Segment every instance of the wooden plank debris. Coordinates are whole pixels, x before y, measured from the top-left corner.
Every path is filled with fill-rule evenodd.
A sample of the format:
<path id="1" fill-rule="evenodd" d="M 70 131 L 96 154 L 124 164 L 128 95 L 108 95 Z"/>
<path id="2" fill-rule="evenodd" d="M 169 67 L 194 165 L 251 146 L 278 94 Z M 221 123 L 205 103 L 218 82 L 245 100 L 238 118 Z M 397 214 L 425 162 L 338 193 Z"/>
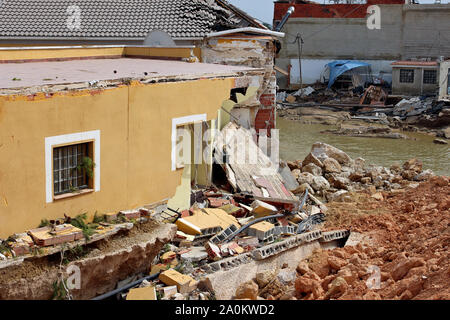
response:
<path id="1" fill-rule="evenodd" d="M 226 173 L 230 183 L 235 189 L 236 192 L 253 195 L 255 198 L 270 202 L 294 204 L 299 203 L 299 199 L 294 195 L 284 186 L 283 179 L 279 173 L 277 166 L 273 164 L 271 160 L 257 145 L 251 131 L 239 126 L 234 123 L 229 123 L 223 129 L 215 141 L 216 159 L 227 159 L 228 162 L 222 165 Z"/>

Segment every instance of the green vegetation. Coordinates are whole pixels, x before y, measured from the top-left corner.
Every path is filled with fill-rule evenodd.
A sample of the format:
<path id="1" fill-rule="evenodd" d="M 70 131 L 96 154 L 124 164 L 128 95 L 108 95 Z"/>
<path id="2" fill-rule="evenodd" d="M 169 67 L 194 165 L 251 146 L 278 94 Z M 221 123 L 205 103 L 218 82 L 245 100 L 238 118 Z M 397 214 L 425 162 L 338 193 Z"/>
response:
<path id="1" fill-rule="evenodd" d="M 65 288 L 67 287 L 67 284 L 65 279 L 64 282 L 58 280 L 52 283 L 53 290 L 53 293 L 52 300 L 66 300 L 67 298 L 67 293 Z"/>
<path id="2" fill-rule="evenodd" d="M 105 222 L 105 215 L 98 215 L 97 212 L 95 212 L 93 220 L 93 223 L 99 224 L 97 223 Z"/>
<path id="3" fill-rule="evenodd" d="M 98 225 L 99 224 L 93 223 L 88 224 L 84 221 L 87 220 L 87 213 L 82 213 L 84 214 L 77 215 L 75 218 L 71 219 L 71 224 L 75 227 L 82 229 L 84 237 L 85 237 L 88 241 L 92 235 L 96 232 L 96 227 L 97 229 Z"/>
<path id="4" fill-rule="evenodd" d="M 11 249 L 7 243 L 3 243 L 1 244 L 0 245 L 0 252 L 1 254 L 5 254 L 7 253 L 11 254 Z"/>
<path id="5" fill-rule="evenodd" d="M 63 264 L 65 264 L 65 265 L 71 262 L 72 261 L 78 260 L 82 258 L 86 255 L 87 255 L 89 251 L 83 246 L 79 245 L 76 246 L 72 248 L 69 248 L 63 260 Z"/>
<path id="6" fill-rule="evenodd" d="M 50 224 L 49 220 L 45 219 L 42 219 L 38 227 L 40 228 L 48 226 L 51 226 L 51 222 Z"/>
<path id="7" fill-rule="evenodd" d="M 92 179 L 93 177 L 93 170 L 96 165 L 90 157 L 83 157 L 81 163 L 77 166 L 77 170 L 80 171 L 85 171 L 88 176 L 88 177 Z"/>

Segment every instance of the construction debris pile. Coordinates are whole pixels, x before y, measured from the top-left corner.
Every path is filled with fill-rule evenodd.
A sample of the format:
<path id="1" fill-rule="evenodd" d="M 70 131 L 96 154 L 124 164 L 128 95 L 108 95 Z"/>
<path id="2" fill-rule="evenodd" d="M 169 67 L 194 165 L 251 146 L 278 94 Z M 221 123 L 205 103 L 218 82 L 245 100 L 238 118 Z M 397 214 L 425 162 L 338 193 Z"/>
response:
<path id="1" fill-rule="evenodd" d="M 235 195 L 212 188 L 195 192 L 192 197 L 193 203 L 191 208 L 174 215 L 174 222 L 178 228 L 175 239 L 161 252 L 152 265 L 150 274 L 159 275 L 156 281 L 143 283 L 142 286 L 153 286 L 161 299 L 210 299 L 213 292 L 199 290 L 198 285 L 199 281 L 206 275 L 227 267 L 220 267 L 218 262 L 231 258 L 252 260 L 250 254 L 256 249 L 287 239 L 310 230 L 325 220 L 320 208 L 309 204 L 305 206 L 306 212 L 301 211 L 291 212 L 283 209 L 283 204 L 266 202 L 239 195 Z M 163 215 L 158 218 L 167 220 L 167 216 Z"/>
<path id="2" fill-rule="evenodd" d="M 343 90 L 330 89 L 319 84 L 289 93 L 285 92 L 277 93 L 278 112 L 279 116 L 308 123 L 335 124 L 352 121 L 361 121 L 380 124 L 392 129 L 400 129 L 408 131 L 414 131 L 418 128 L 422 130 L 431 130 L 439 137 L 445 137 L 445 130 L 449 128 L 450 118 L 450 106 L 445 101 L 439 101 L 434 97 L 424 96 L 410 97 L 388 96 L 381 87 L 371 86 L 365 90 Z M 401 137 L 387 136 L 385 138 L 403 138 Z M 340 131 L 336 134 L 346 134 Z M 353 134 L 349 135 L 358 136 Z"/>
<path id="3" fill-rule="evenodd" d="M 350 300 L 361 299 L 366 300 L 397 299 L 406 300 L 413 299 L 448 300 L 450 296 L 450 257 L 449 242 L 450 192 L 449 177 L 436 177 L 397 193 L 383 192 L 387 201 L 379 201 L 372 198 L 370 192 L 354 193 L 347 203 L 333 202 L 328 204 L 326 228 L 344 228 L 351 227 L 352 233 L 345 247 L 328 250 L 318 250 L 310 257 L 298 263 L 297 269 L 292 271 L 287 269 L 273 270 L 258 274 L 254 280 L 243 284 L 236 290 L 236 299 L 259 299 L 304 300 L 329 299 Z"/>
<path id="4" fill-rule="evenodd" d="M 353 159 L 344 152 L 330 145 L 321 142 L 313 144 L 311 152 L 301 161 L 289 161 L 288 165 L 297 181 L 300 186 L 293 193 L 300 193 L 307 189 L 310 194 L 310 198 L 315 199 L 315 196 L 331 201 L 341 198 L 345 198 L 351 191 L 361 191 L 369 188 L 378 191 L 377 196 L 381 197 L 379 192 L 397 190 L 401 189 L 408 185 L 427 180 L 434 175 L 430 169 L 423 170 L 423 165 L 421 161 L 413 158 L 402 165 L 394 165 L 389 168 L 372 165 L 366 165 L 365 160 L 361 158 Z M 319 199 L 315 203 L 320 204 Z"/>
<path id="5" fill-rule="evenodd" d="M 369 190 L 371 199 L 375 201 L 383 200 L 386 192 L 401 192 L 407 187 L 414 187 L 420 181 L 425 181 L 434 175 L 431 171 L 422 169 L 422 163 L 414 158 L 401 166 L 386 168 L 375 166 L 367 166 L 362 158 L 353 160 L 343 151 L 323 143 L 315 143 L 312 148 L 311 152 L 303 161 L 288 162 L 286 166 L 280 166 L 284 183 L 289 190 L 302 195 L 302 200 L 296 208 L 289 204 L 255 199 L 255 195 L 228 192 L 222 189 L 212 188 L 195 191 L 191 197 L 191 209 L 180 212 L 172 211 L 172 218 L 178 229 L 176 237 L 155 260 L 152 266 L 151 274 L 159 276 L 157 280 L 142 285 L 154 287 L 160 299 L 208 299 L 215 294 L 208 286 L 199 286 L 208 274 L 235 267 L 246 260 L 254 259 L 259 248 L 264 248 L 311 230 L 318 230 L 328 215 L 327 201 L 340 201 L 345 203 L 349 201 L 354 191 Z M 274 297 L 284 292 L 288 284 L 296 278 L 295 272 L 287 270 L 272 276 L 276 279 L 266 288 L 263 280 L 248 284 L 236 294 L 236 298 Z M 287 177 L 290 173 L 295 177 L 293 184 Z M 239 176 L 232 176 L 236 180 L 234 185 L 239 185 Z M 166 220 L 170 218 L 163 214 L 158 218 Z"/>

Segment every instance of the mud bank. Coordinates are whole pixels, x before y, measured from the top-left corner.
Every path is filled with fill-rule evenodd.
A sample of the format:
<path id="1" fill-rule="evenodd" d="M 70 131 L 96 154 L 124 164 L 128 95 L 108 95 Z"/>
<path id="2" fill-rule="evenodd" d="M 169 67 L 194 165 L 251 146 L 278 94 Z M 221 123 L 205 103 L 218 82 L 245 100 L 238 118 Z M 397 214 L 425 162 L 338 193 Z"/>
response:
<path id="1" fill-rule="evenodd" d="M 352 234 L 360 235 L 356 242 L 349 238 L 345 247 L 328 250 L 321 248 L 305 259 L 297 260 L 298 265 L 294 276 L 290 277 L 288 283 L 265 295 L 258 295 L 259 298 L 289 300 L 326 300 L 330 299 L 349 300 L 380 300 L 441 299 L 448 300 L 450 296 L 449 236 L 450 191 L 449 178 L 436 176 L 414 188 L 393 192 L 383 192 L 384 200 L 378 200 L 371 197 L 369 192 L 353 193 L 345 202 L 335 201 L 328 203 L 327 220 L 323 229 L 351 228 Z M 256 281 L 244 282 L 236 292 L 250 291 L 253 285 L 255 294 L 265 289 L 258 280 L 264 276 L 270 280 L 277 276 L 277 272 L 267 272 L 256 276 Z"/>

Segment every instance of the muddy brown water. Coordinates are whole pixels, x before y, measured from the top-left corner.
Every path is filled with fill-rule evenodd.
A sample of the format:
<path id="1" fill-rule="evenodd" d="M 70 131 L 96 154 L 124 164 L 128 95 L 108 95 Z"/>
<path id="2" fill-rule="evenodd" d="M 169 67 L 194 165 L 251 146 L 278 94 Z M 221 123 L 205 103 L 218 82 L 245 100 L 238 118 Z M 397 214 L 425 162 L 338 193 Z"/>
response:
<path id="1" fill-rule="evenodd" d="M 404 133 L 414 140 L 394 139 L 368 138 L 341 136 L 329 134 L 321 134 L 320 131 L 333 128 L 332 126 L 313 124 L 303 124 L 297 121 L 277 118 L 277 127 L 280 131 L 280 158 L 286 160 L 303 160 L 311 150 L 311 146 L 316 142 L 323 142 L 334 146 L 344 151 L 353 158 L 361 157 L 365 159 L 368 164 L 382 165 L 388 167 L 395 163 L 402 163 L 412 158 L 417 158 L 423 161 L 423 169 L 432 169 L 435 174 L 444 175 L 450 175 L 450 145 L 441 145 L 433 143 L 434 137 L 426 134 L 418 133 Z"/>

